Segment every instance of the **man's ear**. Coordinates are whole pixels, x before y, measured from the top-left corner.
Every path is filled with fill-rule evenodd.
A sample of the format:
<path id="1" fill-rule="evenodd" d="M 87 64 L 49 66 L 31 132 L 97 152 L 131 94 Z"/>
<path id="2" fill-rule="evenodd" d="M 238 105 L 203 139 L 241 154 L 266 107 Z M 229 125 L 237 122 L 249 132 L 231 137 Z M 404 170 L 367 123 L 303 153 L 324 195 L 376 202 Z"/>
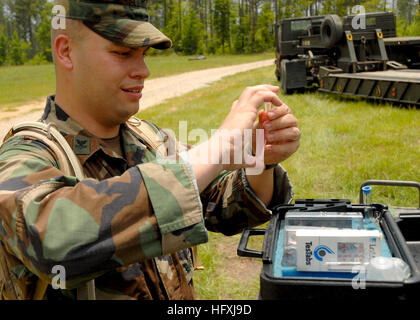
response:
<path id="1" fill-rule="evenodd" d="M 73 63 L 71 55 L 71 43 L 70 39 L 67 35 L 63 34 L 57 36 L 54 42 L 54 50 L 56 63 L 60 64 L 62 67 L 69 70 L 73 68 Z"/>

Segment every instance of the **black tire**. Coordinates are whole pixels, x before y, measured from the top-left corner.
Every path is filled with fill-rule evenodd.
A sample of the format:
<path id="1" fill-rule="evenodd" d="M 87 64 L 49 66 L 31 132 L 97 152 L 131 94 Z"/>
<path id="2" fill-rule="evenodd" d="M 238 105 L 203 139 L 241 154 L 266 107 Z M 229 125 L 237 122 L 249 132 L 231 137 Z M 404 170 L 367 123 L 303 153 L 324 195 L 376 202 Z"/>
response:
<path id="1" fill-rule="evenodd" d="M 338 15 L 330 15 L 326 16 L 321 25 L 321 38 L 322 42 L 326 47 L 327 48 L 331 48 L 342 38 L 343 34 L 343 25 Z"/>
<path id="2" fill-rule="evenodd" d="M 281 86 L 283 90 L 284 94 L 291 94 L 292 92 L 292 90 L 287 88 L 287 79 L 286 64 L 291 60 L 286 59 L 282 59 L 281 62 L 281 69 L 280 74 L 281 78 L 280 80 L 281 82 Z"/>
<path id="3" fill-rule="evenodd" d="M 276 77 L 279 82 L 281 81 L 281 74 L 278 68 L 276 66 L 275 75 Z"/>

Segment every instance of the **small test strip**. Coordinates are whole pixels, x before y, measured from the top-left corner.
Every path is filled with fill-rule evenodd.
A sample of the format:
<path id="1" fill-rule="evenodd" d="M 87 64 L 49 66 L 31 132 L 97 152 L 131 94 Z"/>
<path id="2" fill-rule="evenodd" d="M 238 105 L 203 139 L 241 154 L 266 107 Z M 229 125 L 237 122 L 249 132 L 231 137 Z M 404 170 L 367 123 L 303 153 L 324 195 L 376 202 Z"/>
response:
<path id="1" fill-rule="evenodd" d="M 264 102 L 264 110 L 267 114 L 273 107 L 273 106 L 271 102 Z M 264 139 L 264 144 L 268 143 L 267 142 L 265 138 Z M 268 115 L 266 119 L 268 120 Z"/>
<path id="2" fill-rule="evenodd" d="M 264 105 L 264 111 L 269 112 L 273 107 L 271 102 L 265 102 Z"/>
<path id="3" fill-rule="evenodd" d="M 246 168 L 246 174 L 251 175 L 257 175 L 261 173 L 264 169 L 265 164 L 264 163 L 264 146 L 266 143 L 264 135 L 260 129 L 257 129 L 256 138 L 256 144 L 257 148 L 256 153 L 256 166 L 251 168 Z M 264 111 L 268 112 L 273 107 L 271 102 L 265 102 L 264 105 Z M 250 144 L 246 142 L 245 146 L 245 150 L 247 150 L 248 155 L 252 155 L 252 148 Z"/>

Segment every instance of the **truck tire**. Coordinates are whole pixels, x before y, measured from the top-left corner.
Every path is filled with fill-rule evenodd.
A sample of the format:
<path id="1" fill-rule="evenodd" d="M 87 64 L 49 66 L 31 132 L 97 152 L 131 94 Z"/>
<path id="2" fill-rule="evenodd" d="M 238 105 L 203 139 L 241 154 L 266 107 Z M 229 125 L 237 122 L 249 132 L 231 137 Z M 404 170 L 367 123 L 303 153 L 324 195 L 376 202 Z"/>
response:
<path id="1" fill-rule="evenodd" d="M 321 38 L 322 42 L 326 47 L 327 48 L 331 48 L 342 38 L 343 32 L 343 25 L 338 15 L 330 15 L 326 16 L 321 25 Z"/>
<path id="2" fill-rule="evenodd" d="M 284 94 L 291 94 L 292 92 L 292 90 L 287 88 L 287 79 L 286 64 L 291 60 L 286 59 L 282 59 L 281 61 L 280 76 L 281 86 L 283 90 Z"/>
<path id="3" fill-rule="evenodd" d="M 281 81 L 281 73 L 277 67 L 276 66 L 275 75 L 278 81 Z"/>
<path id="4" fill-rule="evenodd" d="M 290 60 L 286 59 L 281 59 L 281 86 L 285 94 L 290 94 L 297 90 L 304 90 L 308 84 L 307 81 L 306 59 L 294 59 Z"/>

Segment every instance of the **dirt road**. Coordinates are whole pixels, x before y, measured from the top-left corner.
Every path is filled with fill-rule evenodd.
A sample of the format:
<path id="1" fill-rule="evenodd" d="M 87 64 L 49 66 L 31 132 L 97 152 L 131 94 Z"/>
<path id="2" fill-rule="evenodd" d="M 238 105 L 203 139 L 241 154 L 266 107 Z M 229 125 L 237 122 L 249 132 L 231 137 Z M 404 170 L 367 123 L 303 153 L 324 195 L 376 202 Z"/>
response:
<path id="1" fill-rule="evenodd" d="M 144 109 L 163 102 L 168 99 L 185 94 L 189 92 L 209 85 L 213 82 L 221 79 L 226 76 L 245 71 L 270 65 L 274 65 L 274 59 L 270 59 L 261 61 L 236 65 L 189 72 L 177 75 L 166 77 L 146 80 L 145 85 L 140 103 L 140 108 Z M 32 121 L 40 118 L 45 102 L 45 98 L 20 107 L 16 111 L 8 112 L 0 111 L 0 141 L 13 124 L 24 121 Z"/>

